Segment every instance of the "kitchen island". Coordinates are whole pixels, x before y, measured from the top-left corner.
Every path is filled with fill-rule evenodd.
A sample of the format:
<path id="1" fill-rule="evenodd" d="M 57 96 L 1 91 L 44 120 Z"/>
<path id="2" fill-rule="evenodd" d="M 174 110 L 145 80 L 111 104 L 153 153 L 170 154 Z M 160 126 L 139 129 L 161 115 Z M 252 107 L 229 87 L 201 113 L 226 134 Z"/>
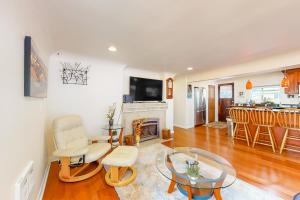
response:
<path id="1" fill-rule="evenodd" d="M 278 121 L 278 117 L 277 116 L 279 112 L 283 110 L 283 108 L 271 108 L 271 109 L 275 114 L 275 123 L 274 127 L 271 128 L 277 147 L 276 151 L 279 151 L 281 145 L 283 140 L 284 134 L 286 130 L 285 128 L 281 127 Z M 293 130 L 289 129 L 289 137 L 299 138 L 297 139 L 287 139 L 286 144 L 286 145 L 291 146 L 295 146 L 292 148 L 295 152 L 296 151 L 300 152 L 300 131 L 295 129 Z M 253 122 L 250 116 L 249 124 L 250 133 L 253 139 L 255 135 L 257 127 Z M 300 109 L 296 119 L 293 123 L 296 123 L 296 127 L 300 127 Z M 269 141 L 269 136 L 265 135 L 259 135 L 260 139 L 264 140 Z M 256 109 L 253 107 L 237 107 L 239 108 L 243 108 L 248 110 L 249 114 L 250 115 L 251 110 Z M 260 132 L 264 132 L 268 129 L 264 127 L 261 127 Z"/>

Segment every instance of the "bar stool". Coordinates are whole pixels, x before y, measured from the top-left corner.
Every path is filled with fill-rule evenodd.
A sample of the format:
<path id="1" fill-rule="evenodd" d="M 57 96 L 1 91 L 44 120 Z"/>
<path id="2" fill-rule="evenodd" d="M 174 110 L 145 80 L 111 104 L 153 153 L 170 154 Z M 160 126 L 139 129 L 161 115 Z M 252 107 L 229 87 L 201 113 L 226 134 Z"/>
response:
<path id="1" fill-rule="evenodd" d="M 232 108 L 230 108 L 229 113 L 230 117 L 236 125 L 234 129 L 233 137 L 233 141 L 234 143 L 234 139 L 245 140 L 246 140 L 248 146 L 250 146 L 250 143 L 252 140 L 251 134 L 249 128 L 249 113 L 246 109 L 242 108 L 234 107 Z M 240 132 L 244 132 L 244 136 L 246 137 L 240 137 L 239 134 Z"/>
<path id="2" fill-rule="evenodd" d="M 260 108 L 256 109 L 252 109 L 250 113 L 250 116 L 253 124 L 257 126 L 255 135 L 252 146 L 253 147 L 257 144 L 271 146 L 274 153 L 275 153 L 275 149 L 277 148 L 277 145 L 271 130 L 275 125 L 276 119 L 275 113 L 272 110 L 264 108 Z M 269 140 L 263 139 L 265 138 L 260 138 L 260 136 L 268 136 Z M 267 129 L 267 131 L 261 131 L 262 127 Z"/>
<path id="3" fill-rule="evenodd" d="M 300 110 L 298 109 L 286 109 L 279 111 L 277 115 L 277 119 L 279 126 L 286 129 L 284 134 L 280 149 L 280 154 L 282 153 L 283 149 L 289 150 L 291 151 L 300 152 L 300 146 L 288 145 L 286 144 L 287 140 L 292 140 L 300 142 Z M 289 132 L 289 130 L 293 130 L 298 131 L 298 135 L 291 135 Z"/>

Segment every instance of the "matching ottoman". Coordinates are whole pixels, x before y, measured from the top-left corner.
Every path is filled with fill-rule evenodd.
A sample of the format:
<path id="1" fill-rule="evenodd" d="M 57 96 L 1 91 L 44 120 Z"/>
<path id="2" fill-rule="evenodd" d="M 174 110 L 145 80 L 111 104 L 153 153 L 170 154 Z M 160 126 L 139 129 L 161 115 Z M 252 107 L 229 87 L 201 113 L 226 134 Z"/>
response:
<path id="1" fill-rule="evenodd" d="M 110 166 L 110 167 L 105 176 L 105 179 L 108 185 L 113 186 L 124 186 L 129 184 L 135 180 L 137 174 L 136 172 L 136 168 L 132 166 L 134 165 L 137 159 L 138 154 L 138 150 L 136 147 L 132 146 L 120 146 L 115 149 L 108 155 L 102 160 L 102 164 Z M 122 178 L 126 173 L 129 169 L 132 173 L 131 176 L 122 181 Z"/>

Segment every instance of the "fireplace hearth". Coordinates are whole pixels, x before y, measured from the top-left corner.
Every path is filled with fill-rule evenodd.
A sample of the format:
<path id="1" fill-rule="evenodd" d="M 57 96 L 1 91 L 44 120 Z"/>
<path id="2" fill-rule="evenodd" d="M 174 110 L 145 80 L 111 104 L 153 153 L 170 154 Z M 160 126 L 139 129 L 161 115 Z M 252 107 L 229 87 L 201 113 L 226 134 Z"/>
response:
<path id="1" fill-rule="evenodd" d="M 160 134 L 159 123 L 159 119 L 157 118 L 142 118 L 144 119 L 139 119 L 135 120 L 132 122 L 133 132 L 134 138 L 135 136 L 135 131 L 137 122 L 141 122 L 141 130 L 140 141 L 142 142 L 148 140 L 159 138 Z"/>

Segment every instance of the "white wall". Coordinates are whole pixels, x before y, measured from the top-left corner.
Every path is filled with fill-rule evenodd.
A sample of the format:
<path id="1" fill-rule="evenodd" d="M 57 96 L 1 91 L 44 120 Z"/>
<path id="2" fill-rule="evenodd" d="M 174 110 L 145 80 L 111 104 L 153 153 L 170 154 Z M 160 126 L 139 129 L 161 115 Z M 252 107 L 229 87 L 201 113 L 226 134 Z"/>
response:
<path id="1" fill-rule="evenodd" d="M 51 56 L 50 60 L 49 75 L 48 102 L 48 116 L 47 116 L 49 148 L 49 155 L 51 155 L 53 148 L 52 135 L 51 128 L 53 119 L 60 116 L 70 114 L 76 114 L 81 116 L 87 130 L 88 134 L 93 135 L 102 134 L 105 132 L 100 128 L 104 125 L 108 123 L 105 115 L 107 112 L 109 106 L 116 102 L 118 107 L 116 114 L 118 117 L 122 101 L 123 87 L 123 70 L 125 65 L 102 60 L 98 60 L 92 58 L 69 54 L 65 52 L 60 52 L 60 55 L 55 54 Z M 61 78 L 61 73 L 62 67 L 61 62 L 68 62 L 72 64 L 76 62 L 80 62 L 82 66 L 90 66 L 88 74 L 88 85 L 83 85 L 63 84 Z"/>
<path id="2" fill-rule="evenodd" d="M 187 110 L 187 81 L 186 77 L 182 76 L 178 76 L 180 77 L 175 77 L 174 82 L 174 126 L 185 128 L 188 128 L 189 126 L 187 122 L 188 115 Z"/>
<path id="3" fill-rule="evenodd" d="M 24 97 L 24 78 L 24 44 L 24 35 L 31 35 L 38 49 L 38 53 L 42 58 L 45 64 L 48 65 L 48 57 L 51 51 L 51 39 L 47 35 L 43 13 L 39 13 L 42 2 L 33 0 L 26 1 L 9 1 L 1 2 L 0 11 L 0 36 L 1 40 L 0 57 L 0 69 L 1 67 L 0 80 L 1 95 L 0 102 L 1 114 L 0 116 L 1 126 L 0 137 L 1 135 L 0 146 L 1 157 L 0 178 L 0 189 L 1 187 L 0 199 L 9 200 L 14 198 L 14 184 L 21 173 L 30 160 L 34 160 L 34 178 L 35 184 L 32 199 L 36 198 L 44 172 L 47 161 L 44 128 L 46 113 L 46 99 Z"/>
<path id="4" fill-rule="evenodd" d="M 285 66 L 291 66 L 300 64 L 300 50 L 296 51 L 293 51 L 285 54 L 275 55 L 256 60 L 243 63 L 240 64 L 224 66 L 207 70 L 203 70 L 200 72 L 194 72 L 187 76 L 188 81 L 190 82 L 194 81 L 213 80 L 228 77 L 253 74 L 262 73 L 266 73 L 278 71 L 282 70 Z"/>

